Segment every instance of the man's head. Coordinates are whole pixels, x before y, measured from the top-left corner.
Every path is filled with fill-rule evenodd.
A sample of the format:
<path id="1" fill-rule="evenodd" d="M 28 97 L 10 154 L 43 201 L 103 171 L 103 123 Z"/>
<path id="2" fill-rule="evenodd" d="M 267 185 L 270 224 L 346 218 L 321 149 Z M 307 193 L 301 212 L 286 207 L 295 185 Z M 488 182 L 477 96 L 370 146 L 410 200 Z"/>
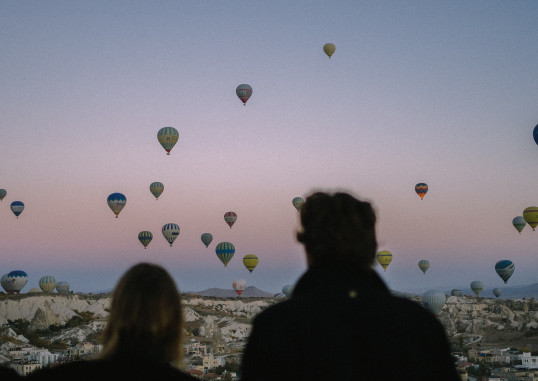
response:
<path id="1" fill-rule="evenodd" d="M 301 210 L 301 217 L 302 231 L 297 233 L 297 240 L 304 244 L 310 266 L 323 267 L 346 266 L 361 270 L 369 269 L 376 255 L 377 247 L 375 232 L 376 216 L 370 203 L 361 201 L 346 193 L 330 193 L 317 192 L 307 198 Z"/>

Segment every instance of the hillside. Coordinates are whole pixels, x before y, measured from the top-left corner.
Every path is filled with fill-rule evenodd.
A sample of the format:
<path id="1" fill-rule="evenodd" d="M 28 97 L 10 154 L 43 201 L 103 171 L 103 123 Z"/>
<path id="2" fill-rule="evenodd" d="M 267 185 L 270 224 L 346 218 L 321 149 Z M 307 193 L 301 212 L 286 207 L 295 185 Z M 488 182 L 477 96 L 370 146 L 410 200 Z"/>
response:
<path id="1" fill-rule="evenodd" d="M 41 338 L 49 342 L 62 342 L 68 345 L 96 337 L 105 326 L 110 302 L 110 295 L 90 295 L 76 294 L 68 295 L 48 294 L 35 295 L 0 296 L 0 323 L 3 327 L 0 337 L 13 342 L 24 342 L 25 338 L 20 336 L 12 323 L 18 320 L 28 322 L 28 332 L 38 332 Z M 445 327 L 449 338 L 457 340 L 460 336 L 465 343 L 480 342 L 484 344 L 494 344 L 504 346 L 525 346 L 538 351 L 538 304 L 533 300 L 503 300 L 465 296 L 461 297 L 450 296 L 440 314 L 439 319 Z M 194 340 L 217 346 L 225 346 L 225 353 L 235 353 L 242 348 L 250 332 L 252 318 L 272 304 L 280 302 L 283 298 L 252 297 L 232 298 L 184 294 L 186 341 Z M 77 326 L 70 324 L 80 315 L 88 320 Z M 69 327 L 51 330 L 50 326 L 62 327 L 69 322 Z M 410 298 L 420 303 L 420 297 L 415 296 Z"/>

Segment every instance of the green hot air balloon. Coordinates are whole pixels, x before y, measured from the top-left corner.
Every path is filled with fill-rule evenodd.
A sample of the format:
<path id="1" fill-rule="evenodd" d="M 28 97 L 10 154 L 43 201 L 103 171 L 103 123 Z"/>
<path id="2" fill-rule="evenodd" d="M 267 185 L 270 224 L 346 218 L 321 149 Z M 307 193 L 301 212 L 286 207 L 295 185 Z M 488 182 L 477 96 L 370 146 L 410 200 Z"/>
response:
<path id="1" fill-rule="evenodd" d="M 177 142 L 179 138 L 179 133 L 175 128 L 171 127 L 162 127 L 158 132 L 157 137 L 160 144 L 164 148 L 168 155 L 170 155 L 170 152 Z"/>
<path id="2" fill-rule="evenodd" d="M 513 218 L 512 223 L 516 230 L 521 234 L 521 232 L 527 224 L 523 216 L 517 216 Z"/>
<path id="3" fill-rule="evenodd" d="M 482 291 L 484 287 L 482 282 L 480 281 L 473 281 L 470 286 L 472 291 L 476 294 L 477 298 L 479 295 Z"/>
<path id="4" fill-rule="evenodd" d="M 425 274 L 428 269 L 429 269 L 430 265 L 429 261 L 427 260 L 421 260 L 418 262 L 418 266 L 423 273 Z"/>
<path id="5" fill-rule="evenodd" d="M 150 231 L 141 231 L 138 235 L 138 240 L 141 242 L 145 249 L 146 249 L 150 242 L 152 241 L 153 235 Z"/>
<path id="6" fill-rule="evenodd" d="M 150 184 L 149 188 L 151 193 L 158 199 L 161 194 L 163 193 L 164 189 L 164 185 L 160 182 L 154 182 Z"/>
<path id="7" fill-rule="evenodd" d="M 201 236 L 201 240 L 206 247 L 207 248 L 211 242 L 212 242 L 213 238 L 212 234 L 208 233 L 203 233 Z"/>
<path id="8" fill-rule="evenodd" d="M 323 50 L 328 57 L 331 58 L 335 51 L 335 45 L 332 43 L 327 43 L 323 46 Z"/>
<path id="9" fill-rule="evenodd" d="M 7 195 L 7 191 L 4 189 L 0 189 L 0 201 L 2 201 L 5 197 Z"/>

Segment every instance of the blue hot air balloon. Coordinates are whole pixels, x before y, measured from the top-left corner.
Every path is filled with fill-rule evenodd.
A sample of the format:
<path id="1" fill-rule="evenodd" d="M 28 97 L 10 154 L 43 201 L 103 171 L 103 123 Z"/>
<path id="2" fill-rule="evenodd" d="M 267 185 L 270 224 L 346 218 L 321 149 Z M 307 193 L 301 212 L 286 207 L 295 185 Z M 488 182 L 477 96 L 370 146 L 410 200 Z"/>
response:
<path id="1" fill-rule="evenodd" d="M 110 208 L 116 216 L 117 219 L 119 214 L 120 213 L 126 204 L 126 196 L 121 193 L 113 193 L 109 195 L 107 199 L 107 203 Z"/>
<path id="2" fill-rule="evenodd" d="M 233 244 L 229 242 L 221 242 L 216 246 L 215 250 L 217 257 L 221 260 L 225 267 L 226 267 L 229 262 L 232 258 L 235 252 L 235 248 Z"/>
<path id="3" fill-rule="evenodd" d="M 206 247 L 207 248 L 212 241 L 213 240 L 213 236 L 209 233 L 203 233 L 201 236 L 201 240 Z"/>
<path id="4" fill-rule="evenodd" d="M 536 144 L 538 144 L 538 125 L 536 125 L 533 131 L 533 137 Z"/>
<path id="5" fill-rule="evenodd" d="M 167 223 L 169 224 L 165 224 L 162 228 L 162 233 L 165 238 L 169 243 L 171 247 L 173 243 L 179 235 L 180 233 L 180 226 L 174 223 Z"/>
<path id="6" fill-rule="evenodd" d="M 11 294 L 15 293 L 19 293 L 26 284 L 28 280 L 28 275 L 24 271 L 20 270 L 15 270 L 8 273 L 5 281 L 8 286 L 7 292 Z"/>
<path id="7" fill-rule="evenodd" d="M 516 229 L 521 234 L 522 229 L 523 230 L 527 223 L 523 217 L 524 216 L 517 216 L 513 218 L 512 223 L 513 225 Z"/>
<path id="8" fill-rule="evenodd" d="M 23 211 L 25 206 L 23 202 L 19 201 L 14 201 L 13 203 L 12 201 L 10 208 L 14 215 L 18 218 L 18 217 Z"/>
<path id="9" fill-rule="evenodd" d="M 495 269 L 497 273 L 505 283 L 506 283 L 513 273 L 515 269 L 515 266 L 512 261 L 508 260 L 499 260 L 495 265 Z"/>

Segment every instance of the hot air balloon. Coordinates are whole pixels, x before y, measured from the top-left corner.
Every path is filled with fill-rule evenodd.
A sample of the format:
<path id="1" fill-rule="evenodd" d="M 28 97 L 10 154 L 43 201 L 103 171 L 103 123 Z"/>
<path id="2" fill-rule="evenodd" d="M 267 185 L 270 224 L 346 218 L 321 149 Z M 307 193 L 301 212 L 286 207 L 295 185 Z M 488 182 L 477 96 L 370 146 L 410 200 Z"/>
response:
<path id="1" fill-rule="evenodd" d="M 168 223 L 162 226 L 162 233 L 165 238 L 169 243 L 171 248 L 173 243 L 176 240 L 180 233 L 180 228 L 177 224 L 173 223 Z"/>
<path id="2" fill-rule="evenodd" d="M 257 256 L 252 254 L 248 254 L 243 257 L 243 263 L 246 268 L 252 273 L 252 272 L 257 265 L 259 261 Z"/>
<path id="3" fill-rule="evenodd" d="M 512 261 L 508 260 L 499 260 L 495 265 L 495 270 L 502 280 L 506 283 L 513 273 L 515 269 L 515 266 Z"/>
<path id="4" fill-rule="evenodd" d="M 7 283 L 8 289 L 5 290 L 10 294 L 19 293 L 26 284 L 28 280 L 28 275 L 24 271 L 20 270 L 14 270 L 7 274 L 6 285 Z"/>
<path id="5" fill-rule="evenodd" d="M 235 252 L 235 248 L 233 244 L 229 242 L 221 242 L 216 246 L 215 251 L 217 256 L 221 261 L 224 265 L 226 267 L 229 262 L 232 258 Z"/>
<path id="6" fill-rule="evenodd" d="M 538 224 L 538 207 L 534 206 L 530 206 L 532 207 L 527 207 L 523 212 L 523 217 L 526 222 L 532 227 L 532 228 L 534 232 L 535 228 Z"/>
<path id="7" fill-rule="evenodd" d="M 533 131 L 533 137 L 536 144 L 538 144 L 538 125 L 536 125 Z"/>
<path id="8" fill-rule="evenodd" d="M 237 214 L 235 212 L 229 211 L 224 214 L 224 219 L 227 224 L 232 228 L 232 225 L 236 222 L 237 218 Z"/>
<path id="9" fill-rule="evenodd" d="M 207 248 L 212 241 L 213 240 L 213 236 L 209 233 L 203 233 L 201 236 L 201 240 Z"/>
<path id="10" fill-rule="evenodd" d="M 232 284 L 232 286 L 236 293 L 240 296 L 242 293 L 246 288 L 246 281 L 243 279 L 236 279 Z"/>
<path id="11" fill-rule="evenodd" d="M 64 281 L 60 281 L 56 283 L 56 289 L 57 293 L 62 294 L 68 294 L 70 289 L 70 286 L 68 282 Z"/>
<path id="12" fill-rule="evenodd" d="M 153 236 L 151 232 L 149 231 L 141 231 L 138 235 L 138 240 L 141 242 L 145 249 L 146 249 L 149 244 L 152 240 Z"/>
<path id="13" fill-rule="evenodd" d="M 420 196 L 421 200 L 423 199 L 425 195 L 428 191 L 428 185 L 425 183 L 417 183 L 415 187 L 415 192 Z"/>
<path id="14" fill-rule="evenodd" d="M 8 292 L 9 286 L 10 285 L 8 279 L 8 274 L 6 273 L 5 275 L 4 273 L 0 279 L 0 284 L 5 291 Z"/>
<path id="15" fill-rule="evenodd" d="M 332 43 L 326 43 L 323 47 L 323 49 L 326 55 L 330 58 L 334 54 L 335 50 L 335 45 Z"/>
<path id="16" fill-rule="evenodd" d="M 19 215 L 23 212 L 24 208 L 25 207 L 23 202 L 19 201 L 13 201 L 10 206 L 11 210 L 16 217 L 18 218 Z"/>
<path id="17" fill-rule="evenodd" d="M 158 199 L 161 194 L 163 193 L 164 189 L 164 185 L 160 182 L 154 182 L 150 184 L 149 188 L 151 193 Z"/>
<path id="18" fill-rule="evenodd" d="M 513 218 L 512 222 L 513 226 L 517 229 L 520 234 L 521 232 L 526 225 L 526 222 L 523 216 L 517 216 Z"/>
<path id="19" fill-rule="evenodd" d="M 429 261 L 427 260 L 421 260 L 418 262 L 418 266 L 423 273 L 425 274 L 428 269 L 429 269 L 430 265 Z"/>
<path id="20" fill-rule="evenodd" d="M 294 197 L 292 201 L 293 206 L 299 211 L 301 210 L 304 204 L 305 200 L 301 197 Z"/>
<path id="21" fill-rule="evenodd" d="M 422 302 L 425 308 L 430 311 L 433 315 L 438 316 L 441 310 L 446 302 L 446 296 L 443 292 L 436 290 L 428 290 L 423 294 L 422 298 Z"/>
<path id="22" fill-rule="evenodd" d="M 463 294 L 462 290 L 458 289 L 452 289 L 451 291 L 451 295 L 454 296 L 463 296 Z"/>
<path id="23" fill-rule="evenodd" d="M 498 298 L 501 295 L 502 291 L 500 288 L 494 288 L 493 290 L 493 294 Z"/>
<path id="24" fill-rule="evenodd" d="M 160 144 L 164 148 L 168 155 L 170 155 L 170 152 L 177 142 L 179 138 L 179 133 L 175 128 L 171 127 L 162 127 L 158 132 L 157 137 Z"/>
<path id="25" fill-rule="evenodd" d="M 56 285 L 56 279 L 52 276 L 48 275 L 40 278 L 38 284 L 41 290 L 48 293 L 51 292 L 55 289 Z"/>
<path id="26" fill-rule="evenodd" d="M 108 205 L 113 212 L 116 216 L 117 219 L 119 214 L 120 213 L 126 204 L 126 196 L 121 193 L 113 193 L 108 196 L 107 201 Z"/>
<path id="27" fill-rule="evenodd" d="M 282 292 L 283 294 L 289 297 L 292 295 L 293 291 L 293 285 L 285 285 L 284 287 L 283 285 Z"/>
<path id="28" fill-rule="evenodd" d="M 384 250 L 377 253 L 376 256 L 377 261 L 378 261 L 385 271 L 392 260 L 392 254 L 389 250 Z"/>
<path id="29" fill-rule="evenodd" d="M 2 201 L 5 197 L 7 195 L 7 191 L 4 189 L 0 189 L 0 201 Z"/>
<path id="30" fill-rule="evenodd" d="M 484 287 L 482 282 L 480 281 L 473 281 L 470 286 L 472 290 L 472 291 L 476 294 L 477 298 L 482 291 Z"/>
<path id="31" fill-rule="evenodd" d="M 251 86 L 247 84 L 240 84 L 236 89 L 236 93 L 239 98 L 243 103 L 245 105 L 248 100 L 251 96 L 253 91 Z"/>

